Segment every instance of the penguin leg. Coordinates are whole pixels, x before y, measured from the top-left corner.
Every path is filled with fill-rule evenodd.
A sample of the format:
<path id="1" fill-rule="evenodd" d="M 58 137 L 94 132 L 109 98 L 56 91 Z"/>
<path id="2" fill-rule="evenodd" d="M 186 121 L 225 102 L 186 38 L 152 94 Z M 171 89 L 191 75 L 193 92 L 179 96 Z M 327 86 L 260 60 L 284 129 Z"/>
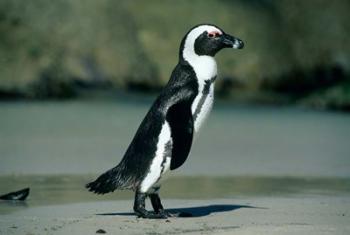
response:
<path id="1" fill-rule="evenodd" d="M 147 196 L 147 194 L 146 193 L 136 192 L 135 196 L 134 207 L 134 211 L 137 216 L 142 218 L 157 219 L 163 219 L 168 218 L 163 214 L 161 214 L 148 211 L 145 208 L 145 200 Z"/>
<path id="2" fill-rule="evenodd" d="M 153 208 L 155 213 L 160 214 L 162 214 L 167 217 L 168 215 L 165 211 L 161 203 L 161 201 L 158 193 L 154 193 L 149 195 L 151 202 Z"/>

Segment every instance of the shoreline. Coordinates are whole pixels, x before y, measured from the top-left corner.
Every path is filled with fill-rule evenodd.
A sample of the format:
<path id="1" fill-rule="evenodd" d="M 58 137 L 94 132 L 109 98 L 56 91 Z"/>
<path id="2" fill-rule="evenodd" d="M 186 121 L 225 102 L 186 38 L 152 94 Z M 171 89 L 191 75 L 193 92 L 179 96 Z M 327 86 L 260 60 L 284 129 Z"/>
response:
<path id="1" fill-rule="evenodd" d="M 295 197 L 300 195 L 311 196 L 318 195 L 322 196 L 343 195 L 350 195 L 350 178 L 326 177 L 278 177 L 274 176 L 270 177 L 260 176 L 231 176 L 221 177 L 199 176 L 174 176 L 168 178 L 164 183 L 160 192 L 163 199 L 184 199 L 209 200 L 217 198 L 225 199 L 230 198 L 273 197 Z M 91 175 L 63 175 L 33 175 L 11 176 L 0 176 L 0 195 L 19 190 L 23 188 L 30 188 L 30 193 L 26 203 L 29 207 L 38 206 L 55 205 L 82 202 L 133 199 L 133 192 L 130 190 L 119 190 L 102 196 L 91 193 L 83 186 L 88 182 L 96 178 Z M 0 208 L 0 214 L 4 211 Z"/>

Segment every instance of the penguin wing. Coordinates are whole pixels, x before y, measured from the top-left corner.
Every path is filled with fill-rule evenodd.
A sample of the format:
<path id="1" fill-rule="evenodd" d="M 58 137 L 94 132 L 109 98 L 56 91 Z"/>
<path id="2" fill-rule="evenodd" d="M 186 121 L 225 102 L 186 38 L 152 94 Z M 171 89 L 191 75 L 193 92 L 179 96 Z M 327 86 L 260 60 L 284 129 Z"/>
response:
<path id="1" fill-rule="evenodd" d="M 179 167 L 184 163 L 188 156 L 191 148 L 193 136 L 194 124 L 191 111 L 191 102 L 187 100 L 180 100 L 179 102 L 171 106 L 168 110 L 166 115 L 166 119 L 168 122 L 171 130 L 172 144 L 172 153 L 171 158 L 170 169 L 173 170 Z"/>
<path id="2" fill-rule="evenodd" d="M 170 167 L 171 171 L 179 167 L 185 162 L 189 154 L 191 147 L 193 138 L 194 126 L 194 122 L 191 109 L 192 104 L 198 92 L 198 84 L 195 79 L 192 78 L 196 76 L 191 66 L 182 64 L 179 64 L 173 72 L 170 80 L 165 90 L 165 94 L 169 94 L 168 102 L 166 103 L 170 104 L 166 110 L 165 117 L 170 126 L 172 142 L 172 149 Z"/>

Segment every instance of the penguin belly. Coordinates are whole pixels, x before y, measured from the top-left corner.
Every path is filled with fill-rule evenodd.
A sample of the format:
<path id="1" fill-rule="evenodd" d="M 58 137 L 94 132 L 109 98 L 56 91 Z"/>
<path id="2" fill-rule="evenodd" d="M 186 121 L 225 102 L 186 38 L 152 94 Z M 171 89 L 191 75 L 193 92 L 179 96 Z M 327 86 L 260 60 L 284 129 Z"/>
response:
<path id="1" fill-rule="evenodd" d="M 154 157 L 149 168 L 149 170 L 142 181 L 140 185 L 140 191 L 144 193 L 153 193 L 157 191 L 160 187 L 161 182 L 164 178 L 164 175 L 168 172 L 170 168 L 172 148 L 172 142 L 170 126 L 166 120 L 162 127 L 159 136 L 158 140 L 157 147 Z"/>

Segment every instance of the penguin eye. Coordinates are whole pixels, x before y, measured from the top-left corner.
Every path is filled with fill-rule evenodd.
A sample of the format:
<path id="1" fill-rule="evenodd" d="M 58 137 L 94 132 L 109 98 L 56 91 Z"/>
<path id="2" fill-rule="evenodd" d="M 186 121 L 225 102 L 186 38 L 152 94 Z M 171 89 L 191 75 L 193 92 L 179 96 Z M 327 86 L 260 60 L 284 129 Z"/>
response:
<path id="1" fill-rule="evenodd" d="M 220 36 L 220 33 L 218 32 L 209 32 L 208 35 L 210 38 L 214 38 Z"/>

